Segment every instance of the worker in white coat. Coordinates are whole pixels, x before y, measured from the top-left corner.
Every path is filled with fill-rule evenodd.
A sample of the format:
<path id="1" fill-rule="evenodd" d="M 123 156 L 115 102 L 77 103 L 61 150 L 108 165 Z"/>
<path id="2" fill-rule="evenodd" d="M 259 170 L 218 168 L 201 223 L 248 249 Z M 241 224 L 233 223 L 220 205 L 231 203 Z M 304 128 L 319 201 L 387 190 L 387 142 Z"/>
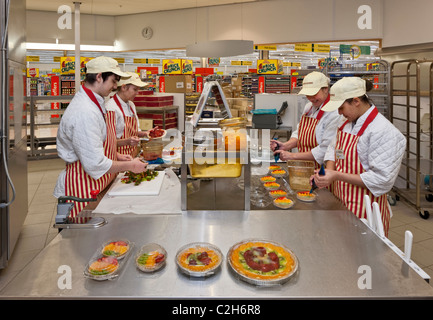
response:
<path id="1" fill-rule="evenodd" d="M 129 170 L 138 173 L 145 170 L 147 164 L 143 163 L 140 159 L 118 154 L 116 150 L 117 139 L 114 122 L 106 120 L 106 110 L 104 104 L 104 97 L 108 96 L 112 90 L 116 89 L 118 80 L 122 77 L 129 77 L 129 75 L 121 71 L 116 60 L 102 56 L 90 60 L 86 65 L 86 77 L 84 82 L 69 104 L 60 122 L 57 135 L 57 148 L 58 154 L 66 163 L 66 169 L 60 173 L 54 192 L 54 197 L 71 196 L 79 198 L 91 198 L 91 191 L 96 190 L 103 191 L 115 177 L 118 172 Z M 82 211 L 87 202 L 73 201 L 74 205 L 70 217 L 73 222 L 81 223 L 86 221 L 77 215 Z"/>
<path id="2" fill-rule="evenodd" d="M 346 118 L 339 126 L 337 134 L 333 143 L 331 143 L 325 156 L 326 166 L 325 175 L 321 176 L 316 172 L 314 176 L 314 181 L 318 187 L 324 187 L 333 184 L 335 196 L 340 199 L 347 208 L 359 218 L 367 219 L 364 198 L 365 194 L 370 197 L 371 203 L 375 202 L 379 204 L 385 235 L 388 235 L 391 212 L 387 199 L 387 194 L 391 189 L 397 177 L 406 146 L 406 140 L 402 133 L 388 120 L 382 115 L 365 93 L 372 88 L 372 84 L 358 77 L 347 77 L 338 81 L 332 86 L 330 101 L 322 110 L 332 112 L 336 110 Z"/>
<path id="3" fill-rule="evenodd" d="M 118 151 L 119 153 L 134 156 L 136 155 L 137 146 L 140 142 L 140 138 L 147 137 L 148 139 L 148 131 L 144 131 L 140 130 L 138 118 L 135 105 L 133 101 L 140 89 L 149 85 L 150 83 L 143 82 L 135 72 L 126 72 L 131 77 L 127 78 L 122 78 L 118 83 L 117 92 L 106 104 L 109 117 L 113 114 L 116 128 Z"/>
<path id="4" fill-rule="evenodd" d="M 288 141 L 283 143 L 276 140 L 271 140 L 271 148 L 275 155 L 279 154 L 280 159 L 284 161 L 291 160 L 308 160 L 315 161 L 317 169 L 322 163 L 328 146 L 332 140 L 336 133 L 339 116 L 337 111 L 325 113 L 322 109 L 329 102 L 329 87 L 330 79 L 320 72 L 314 71 L 304 77 L 302 89 L 298 94 L 305 95 L 309 101 L 306 105 L 299 123 Z M 296 147 L 299 152 L 289 152 Z"/>

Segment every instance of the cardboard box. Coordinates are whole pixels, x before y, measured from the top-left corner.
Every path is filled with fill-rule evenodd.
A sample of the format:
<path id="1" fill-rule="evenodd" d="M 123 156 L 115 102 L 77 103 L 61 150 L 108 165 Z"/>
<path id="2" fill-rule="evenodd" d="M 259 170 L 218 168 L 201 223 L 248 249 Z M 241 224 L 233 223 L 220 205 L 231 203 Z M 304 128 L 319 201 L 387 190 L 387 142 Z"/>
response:
<path id="1" fill-rule="evenodd" d="M 167 60 L 163 60 L 163 74 L 192 74 L 193 72 L 193 64 L 192 60 L 182 59 L 165 59 Z"/>
<path id="2" fill-rule="evenodd" d="M 165 92 L 172 93 L 182 93 L 193 92 L 193 79 L 191 75 L 169 75 L 171 76 L 166 76 L 164 77 L 165 85 Z"/>
<path id="3" fill-rule="evenodd" d="M 257 74 L 283 74 L 283 63 L 281 60 L 275 59 L 270 59 L 260 60 L 261 59 L 257 60 Z"/>
<path id="4" fill-rule="evenodd" d="M 139 118 L 139 125 L 141 130 L 149 130 L 153 128 L 153 120 L 151 119 L 143 119 Z"/>

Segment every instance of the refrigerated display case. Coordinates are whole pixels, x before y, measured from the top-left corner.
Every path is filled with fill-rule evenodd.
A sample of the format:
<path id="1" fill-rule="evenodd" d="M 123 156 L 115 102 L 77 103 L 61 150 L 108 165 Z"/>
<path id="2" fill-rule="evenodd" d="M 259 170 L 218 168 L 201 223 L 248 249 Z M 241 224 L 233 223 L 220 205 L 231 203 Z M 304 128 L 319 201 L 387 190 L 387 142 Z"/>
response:
<path id="1" fill-rule="evenodd" d="M 6 267 L 16 245 L 20 232 L 28 211 L 27 170 L 27 156 L 26 149 L 27 141 L 25 91 L 26 78 L 25 69 L 26 53 L 23 45 L 25 32 L 25 0 L 16 0 L 12 1 L 2 1 L 0 5 L 0 26 L 1 40 L 0 73 L 1 77 L 0 86 L 0 145 L 1 149 L 0 174 L 0 268 Z"/>
<path id="2" fill-rule="evenodd" d="M 61 117 L 70 101 L 72 100 L 73 96 L 32 96 L 27 99 L 28 127 L 27 133 L 28 139 L 28 157 L 32 159 L 52 158 L 57 157 L 56 140 L 58 126 L 60 122 Z M 54 103 L 61 103 L 61 109 L 52 109 L 51 105 Z"/>

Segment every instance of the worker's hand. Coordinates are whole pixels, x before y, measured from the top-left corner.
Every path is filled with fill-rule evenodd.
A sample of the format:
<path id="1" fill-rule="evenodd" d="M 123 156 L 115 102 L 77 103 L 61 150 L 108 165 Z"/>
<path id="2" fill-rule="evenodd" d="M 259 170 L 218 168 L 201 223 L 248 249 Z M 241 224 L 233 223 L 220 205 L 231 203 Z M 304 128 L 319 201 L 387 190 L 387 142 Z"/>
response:
<path id="1" fill-rule="evenodd" d="M 321 171 L 317 169 L 316 171 L 315 169 L 315 174 L 310 179 L 310 183 L 313 177 L 317 187 L 322 188 L 329 186 L 332 182 L 336 180 L 336 171 L 327 169 L 325 171 L 325 175 L 319 175 L 319 171 Z"/>
<path id="2" fill-rule="evenodd" d="M 120 161 L 131 161 L 133 159 L 132 156 L 124 154 L 118 153 L 117 154 L 117 160 Z"/>
<path id="3" fill-rule="evenodd" d="M 279 149 L 282 149 L 283 147 L 283 143 L 277 140 L 270 140 L 270 147 L 272 151 L 276 151 L 275 150 L 278 145 Z"/>
<path id="4" fill-rule="evenodd" d="M 146 170 L 147 164 L 148 164 L 147 162 L 143 162 L 140 158 L 134 158 L 130 163 L 130 169 L 128 169 L 134 173 L 140 173 Z"/>
<path id="5" fill-rule="evenodd" d="M 140 142 L 139 137 L 137 136 L 132 136 L 126 139 L 127 141 L 127 145 L 133 146 L 137 146 Z"/>
<path id="6" fill-rule="evenodd" d="M 292 160 L 292 153 L 288 151 L 284 151 L 284 150 L 279 149 L 275 151 L 274 150 L 274 155 L 279 154 L 280 158 L 280 160 L 285 161 Z"/>

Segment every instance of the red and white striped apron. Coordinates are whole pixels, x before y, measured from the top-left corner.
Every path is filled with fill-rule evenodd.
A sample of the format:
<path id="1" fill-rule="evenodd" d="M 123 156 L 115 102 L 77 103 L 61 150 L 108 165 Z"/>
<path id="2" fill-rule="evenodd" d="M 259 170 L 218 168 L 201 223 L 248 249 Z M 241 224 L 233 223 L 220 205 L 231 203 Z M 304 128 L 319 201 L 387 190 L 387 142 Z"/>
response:
<path id="1" fill-rule="evenodd" d="M 341 181 L 334 181 L 334 193 L 336 197 L 340 199 L 347 208 L 359 218 L 366 218 L 366 211 L 364 201 L 364 195 L 368 195 L 371 199 L 371 203 L 377 202 L 380 209 L 385 235 L 388 236 L 390 213 L 386 194 L 376 197 L 366 188 L 358 186 Z M 376 107 L 367 118 L 357 135 L 355 135 L 342 131 L 344 127 L 348 122 L 347 120 L 338 130 L 337 135 L 337 140 L 335 150 L 339 155 L 336 154 L 336 171 L 352 174 L 361 174 L 365 171 L 360 161 L 357 149 L 358 140 L 368 126 L 379 112 Z"/>
<path id="2" fill-rule="evenodd" d="M 91 198 L 90 192 L 93 190 L 103 191 L 111 182 L 115 178 L 116 174 L 104 174 L 103 176 L 96 180 L 86 173 L 80 161 L 79 160 L 66 166 L 65 191 L 65 196 L 73 196 L 79 198 Z M 96 104 L 105 120 L 107 129 L 106 139 L 104 142 L 104 155 L 111 160 L 116 160 L 116 146 L 117 140 L 115 127 L 114 116 L 105 116 L 102 109 L 92 91 L 83 86 L 84 90 L 91 100 Z M 70 215 L 70 220 L 75 223 L 85 223 L 88 219 L 77 216 L 89 202 L 85 202 L 69 201 L 74 203 L 74 206 Z"/>
<path id="3" fill-rule="evenodd" d="M 123 115 L 124 123 L 124 130 L 121 139 L 126 139 L 132 136 L 138 135 L 137 134 L 138 130 L 138 125 L 136 117 L 134 112 L 129 103 L 127 103 L 133 116 L 126 116 L 124 111 L 118 98 L 117 95 L 114 95 L 113 98 Z M 123 146 L 119 146 L 117 151 L 122 154 L 132 155 L 136 148 L 137 147 L 129 145 L 125 145 Z"/>
<path id="4" fill-rule="evenodd" d="M 324 114 L 324 110 L 319 110 L 316 118 L 305 116 L 310 112 L 311 108 L 308 112 L 303 114 L 300 121 L 298 131 L 298 142 L 297 147 L 299 152 L 308 152 L 319 145 L 316 138 L 316 128 L 318 123 Z M 330 97 L 329 94 L 327 98 L 321 108 L 329 102 Z M 316 168 L 318 169 L 320 166 L 316 161 Z"/>

